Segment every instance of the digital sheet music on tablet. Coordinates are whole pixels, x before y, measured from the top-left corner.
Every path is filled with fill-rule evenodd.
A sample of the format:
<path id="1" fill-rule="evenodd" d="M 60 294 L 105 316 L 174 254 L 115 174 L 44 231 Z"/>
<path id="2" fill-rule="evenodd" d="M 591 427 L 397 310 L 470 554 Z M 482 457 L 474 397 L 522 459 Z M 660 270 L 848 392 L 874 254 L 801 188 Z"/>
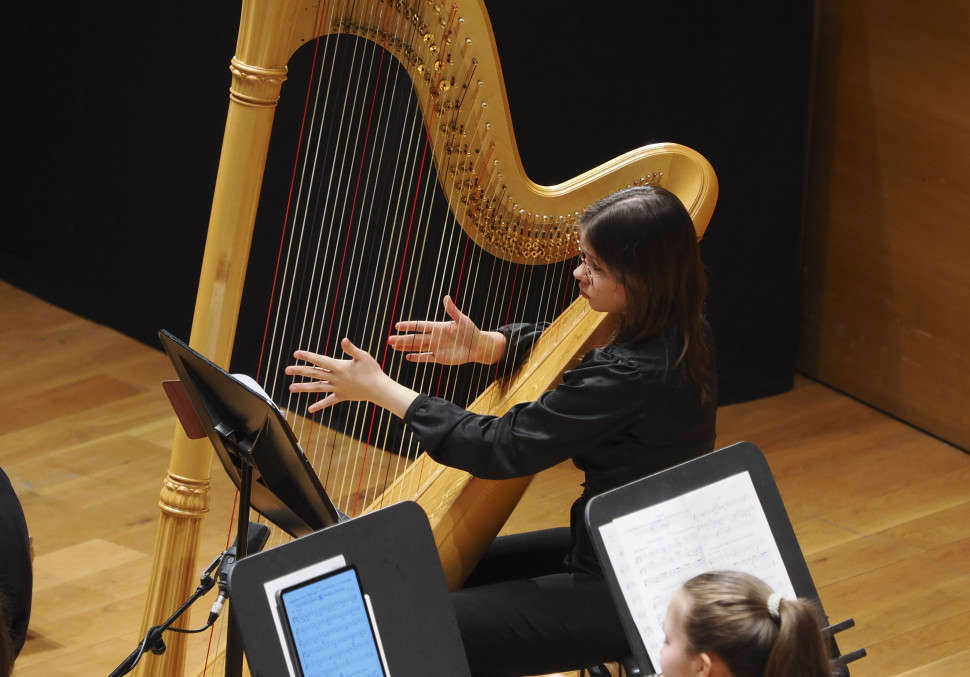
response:
<path id="1" fill-rule="evenodd" d="M 601 525 L 599 531 L 622 592 L 653 665 L 660 666 L 659 652 L 663 642 L 662 624 L 669 600 L 682 583 L 700 573 L 719 569 L 740 570 L 759 577 L 785 598 L 795 598 L 794 589 L 749 473 L 745 471 L 730 476 L 672 499 L 634 511 Z"/>
<path id="2" fill-rule="evenodd" d="M 290 674 L 299 677 L 390 677 L 380 638 L 368 596 L 363 592 L 356 568 L 345 564 L 342 556 L 267 583 L 266 592 L 275 599 L 272 607 L 284 647 Z"/>

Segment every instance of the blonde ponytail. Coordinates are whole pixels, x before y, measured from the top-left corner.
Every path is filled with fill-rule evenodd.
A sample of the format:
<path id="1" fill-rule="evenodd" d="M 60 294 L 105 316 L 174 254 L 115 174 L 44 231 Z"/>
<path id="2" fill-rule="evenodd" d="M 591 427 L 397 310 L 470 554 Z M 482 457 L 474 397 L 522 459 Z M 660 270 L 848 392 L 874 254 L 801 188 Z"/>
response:
<path id="1" fill-rule="evenodd" d="M 698 576 L 685 583 L 682 589 L 687 601 L 684 617 L 684 632 L 690 653 L 697 654 L 704 652 L 717 655 L 736 677 L 831 677 L 827 645 L 820 630 L 819 615 L 814 605 L 807 601 L 783 599 L 758 578 L 741 572 L 715 571 Z"/>
<path id="2" fill-rule="evenodd" d="M 808 677 L 830 677 L 831 673 L 827 645 L 820 631 L 819 614 L 815 605 L 805 600 L 782 600 L 778 610 L 778 632 L 764 670 L 764 677 L 786 677 L 794 675 L 804 675 Z"/>

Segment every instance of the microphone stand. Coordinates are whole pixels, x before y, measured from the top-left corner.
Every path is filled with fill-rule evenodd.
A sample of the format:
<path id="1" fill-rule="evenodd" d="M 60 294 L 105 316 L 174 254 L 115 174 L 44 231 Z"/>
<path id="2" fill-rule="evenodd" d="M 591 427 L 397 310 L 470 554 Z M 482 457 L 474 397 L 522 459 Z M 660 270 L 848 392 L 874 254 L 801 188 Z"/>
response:
<path id="1" fill-rule="evenodd" d="M 198 587 L 188 600 L 166 620 L 162 624 L 151 627 L 138 647 L 111 673 L 108 677 L 120 677 L 131 672 L 145 653 L 149 651 L 157 655 L 163 654 L 166 648 L 161 634 L 168 628 L 198 599 L 206 594 L 216 584 L 216 580 L 211 573 L 221 564 L 226 554 L 225 552 L 217 556 L 205 571 Z M 211 619 L 206 628 L 210 626 L 215 619 Z"/>
<path id="2" fill-rule="evenodd" d="M 206 569 L 195 592 L 164 622 L 148 629 L 144 638 L 137 648 L 111 673 L 108 677 L 120 677 L 132 671 L 147 651 L 159 656 L 167 649 L 161 635 L 196 601 L 210 591 L 219 582 L 220 595 L 213 607 L 205 626 L 196 630 L 185 630 L 178 628 L 171 628 L 173 632 L 194 633 L 202 632 L 212 626 L 222 609 L 224 600 L 228 597 L 226 584 L 229 572 L 239 558 L 250 552 L 260 552 L 268 537 L 269 529 L 266 525 L 248 522 L 248 526 L 239 527 L 239 536 L 235 544 L 227 550 L 219 554 Z"/>

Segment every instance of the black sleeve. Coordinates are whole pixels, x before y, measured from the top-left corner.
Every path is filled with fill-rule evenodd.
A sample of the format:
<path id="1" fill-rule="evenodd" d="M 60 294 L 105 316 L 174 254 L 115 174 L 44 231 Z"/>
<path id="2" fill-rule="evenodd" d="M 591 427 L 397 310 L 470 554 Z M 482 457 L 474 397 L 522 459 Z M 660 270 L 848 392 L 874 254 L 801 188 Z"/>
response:
<path id="1" fill-rule="evenodd" d="M 526 360 L 536 342 L 548 324 L 544 323 L 538 324 L 516 323 L 502 326 L 497 330 L 505 336 L 506 341 L 503 353 L 498 364 L 498 377 L 509 376 Z"/>
<path id="2" fill-rule="evenodd" d="M 0 595 L 3 599 L 3 609 L 9 629 L 11 641 L 15 656 L 19 653 L 25 642 L 31 610 L 32 594 L 32 573 L 27 526 L 21 504 L 6 474 L 0 468 L 0 545 Z"/>
<path id="3" fill-rule="evenodd" d="M 659 396 L 659 385 L 632 365 L 593 350 L 576 369 L 566 372 L 563 383 L 534 402 L 519 404 L 500 417 L 472 413 L 448 401 L 423 395 L 414 401 L 406 414 L 405 419 L 432 458 L 440 463 L 461 469 L 484 479 L 503 479 L 529 475 L 573 457 L 626 427 L 649 408 L 649 398 Z"/>

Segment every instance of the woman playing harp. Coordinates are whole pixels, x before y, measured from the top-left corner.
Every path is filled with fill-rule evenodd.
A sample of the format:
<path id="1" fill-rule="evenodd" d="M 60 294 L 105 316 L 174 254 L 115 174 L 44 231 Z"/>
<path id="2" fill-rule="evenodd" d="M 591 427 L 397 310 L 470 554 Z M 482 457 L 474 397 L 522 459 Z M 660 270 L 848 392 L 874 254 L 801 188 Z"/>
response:
<path id="1" fill-rule="evenodd" d="M 581 264 L 572 272 L 592 309 L 616 316 L 618 327 L 605 348 L 591 349 L 576 368 L 565 373 L 563 383 L 534 401 L 518 405 L 502 416 L 473 414 L 447 401 L 419 393 L 389 378 L 369 354 L 345 339 L 341 346 L 350 359 L 337 359 L 302 350 L 294 354 L 299 363 L 286 368 L 286 374 L 300 378 L 289 386 L 293 392 L 319 392 L 327 395 L 309 407 L 311 413 L 347 400 L 373 402 L 405 420 L 434 460 L 489 480 L 526 476 L 570 459 L 585 473 L 584 492 L 571 509 L 569 528 L 498 538 L 461 589 L 451 595 L 474 676 L 539 674 L 578 669 L 628 654 L 627 642 L 583 522 L 584 506 L 591 497 L 713 450 L 715 436 L 716 382 L 709 332 L 703 313 L 705 279 L 693 222 L 680 200 L 662 187 L 646 186 L 623 190 L 589 207 L 580 221 Z M 490 363 L 514 361 L 536 333 L 521 324 L 483 333 L 446 298 L 449 322 L 404 322 L 397 327 L 407 333 L 389 339 L 392 348 L 408 352 L 410 360 L 453 364 L 469 361 Z"/>

